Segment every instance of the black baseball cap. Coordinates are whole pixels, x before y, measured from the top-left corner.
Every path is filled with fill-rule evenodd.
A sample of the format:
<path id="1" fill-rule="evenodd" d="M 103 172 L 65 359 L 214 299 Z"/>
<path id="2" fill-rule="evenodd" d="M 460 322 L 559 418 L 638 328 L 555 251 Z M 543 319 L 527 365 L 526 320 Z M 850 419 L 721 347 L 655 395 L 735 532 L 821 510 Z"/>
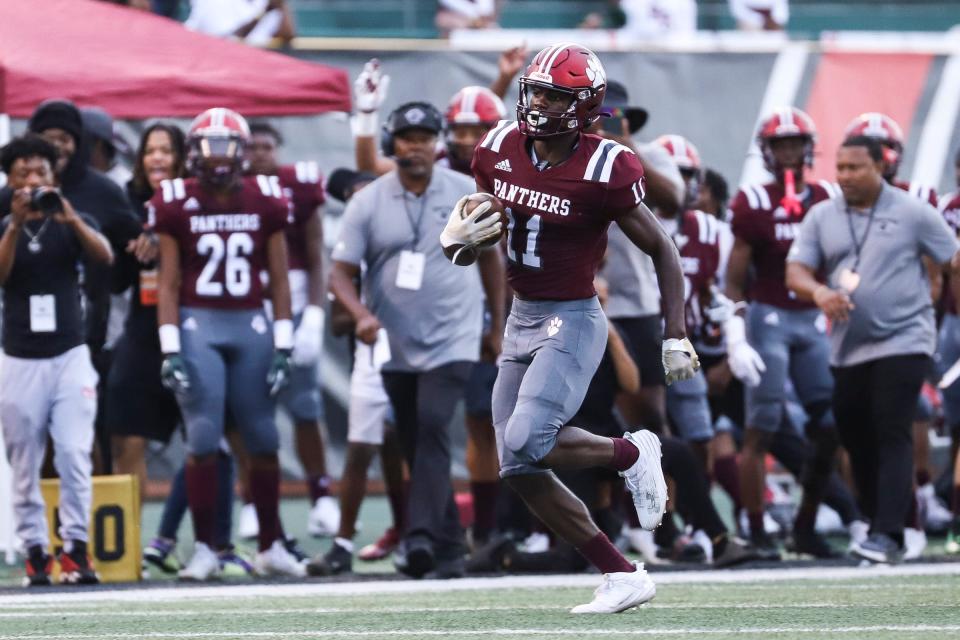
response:
<path id="1" fill-rule="evenodd" d="M 634 134 L 644 126 L 648 119 L 648 113 L 645 108 L 634 106 L 629 106 L 629 96 L 626 87 L 622 84 L 614 80 L 608 80 L 606 87 L 606 92 L 603 105 L 603 110 L 606 115 L 611 116 L 617 111 L 622 112 L 622 117 L 627 119 L 630 133 Z"/>
<path id="2" fill-rule="evenodd" d="M 388 116 L 387 127 L 391 133 L 395 135 L 404 131 L 414 129 L 426 130 L 438 136 L 443 130 L 443 115 L 431 104 L 424 102 L 410 102 L 399 106 Z"/>

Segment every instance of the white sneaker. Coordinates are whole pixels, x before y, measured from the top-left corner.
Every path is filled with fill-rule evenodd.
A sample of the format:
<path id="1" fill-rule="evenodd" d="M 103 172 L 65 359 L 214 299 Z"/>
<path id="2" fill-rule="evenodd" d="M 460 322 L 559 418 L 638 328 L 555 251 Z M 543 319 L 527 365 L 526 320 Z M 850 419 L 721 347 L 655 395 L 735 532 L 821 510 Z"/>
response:
<path id="1" fill-rule="evenodd" d="M 780 534 L 781 528 L 775 519 L 766 511 L 764 511 L 764 529 L 767 534 L 773 536 Z M 750 539 L 750 533 L 749 518 L 746 509 L 741 509 L 739 515 L 739 528 L 743 538 Z"/>
<path id="2" fill-rule="evenodd" d="M 917 489 L 917 498 L 920 509 L 924 516 L 924 526 L 933 531 L 937 531 L 947 529 L 953 520 L 953 513 L 943 505 L 936 495 L 933 485 L 930 482 Z"/>
<path id="3" fill-rule="evenodd" d="M 218 555 L 204 543 L 199 542 L 195 544 L 193 556 L 185 568 L 179 571 L 178 578 L 184 581 L 206 581 L 220 577 L 220 565 Z"/>
<path id="4" fill-rule="evenodd" d="M 571 613 L 618 613 L 637 606 L 653 599 L 656 593 L 656 588 L 654 583 L 643 568 L 643 563 L 634 563 L 636 570 L 632 572 L 620 572 L 604 574 L 602 584 L 594 591 L 595 597 L 590 603 L 577 606 L 571 609 Z"/>
<path id="5" fill-rule="evenodd" d="M 339 529 L 340 521 L 340 512 L 337 500 L 331 496 L 325 496 L 317 499 L 308 516 L 307 530 L 309 534 L 314 537 L 331 537 L 336 535 Z"/>
<path id="6" fill-rule="evenodd" d="M 904 551 L 903 560 L 910 560 L 920 558 L 927 545 L 927 537 L 924 531 L 912 528 L 905 528 L 903 533 L 904 539 Z"/>
<path id="7" fill-rule="evenodd" d="M 713 544 L 711 538 L 701 529 L 697 529 L 693 534 L 691 540 L 693 543 L 701 547 L 704 551 L 707 564 L 713 564 Z"/>
<path id="8" fill-rule="evenodd" d="M 848 551 L 852 552 L 854 548 L 865 542 L 869 535 L 869 524 L 861 520 L 857 520 L 850 523 L 847 528 L 849 537 L 849 542 Z"/>
<path id="9" fill-rule="evenodd" d="M 628 469 L 619 473 L 632 495 L 641 527 L 651 531 L 659 525 L 665 512 L 667 498 L 667 488 L 661 465 L 661 445 L 656 435 L 646 429 L 624 434 L 624 438 L 636 446 L 640 453 L 636 462 Z"/>
<path id="10" fill-rule="evenodd" d="M 259 531 L 259 522 L 257 516 L 255 507 L 251 502 L 242 506 L 240 513 L 237 534 L 239 538 L 247 540 L 257 538 Z"/>
<path id="11" fill-rule="evenodd" d="M 546 533 L 540 532 L 533 532 L 523 542 L 521 546 L 526 553 L 543 553 L 550 549 L 550 538 Z"/>
<path id="12" fill-rule="evenodd" d="M 273 576 L 280 575 L 298 577 L 302 577 L 306 575 L 305 565 L 298 562 L 296 558 L 287 551 L 282 541 L 278 539 L 266 550 L 258 553 L 254 561 L 254 569 L 259 576 Z"/>
<path id="13" fill-rule="evenodd" d="M 840 516 L 836 511 L 824 504 L 820 504 L 818 508 L 815 524 L 815 531 L 823 535 L 834 534 L 840 534 L 848 532 Z"/>
<path id="14" fill-rule="evenodd" d="M 667 562 L 657 556 L 658 547 L 654 540 L 653 533 L 641 528 L 630 528 L 626 527 L 622 530 L 628 541 L 632 550 L 642 555 L 645 562 L 651 564 L 664 564 Z"/>

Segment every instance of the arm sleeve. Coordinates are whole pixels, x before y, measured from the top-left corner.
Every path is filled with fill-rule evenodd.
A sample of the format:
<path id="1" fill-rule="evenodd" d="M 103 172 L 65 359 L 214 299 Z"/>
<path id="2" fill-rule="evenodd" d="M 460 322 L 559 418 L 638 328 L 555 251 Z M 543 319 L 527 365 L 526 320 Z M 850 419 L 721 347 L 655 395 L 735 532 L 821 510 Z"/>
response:
<path id="1" fill-rule="evenodd" d="M 931 257 L 939 264 L 943 264 L 949 261 L 958 249 L 958 243 L 956 235 L 947 223 L 943 216 L 938 213 L 933 207 L 926 204 L 919 209 L 918 240 L 921 252 Z"/>
<path id="2" fill-rule="evenodd" d="M 794 240 L 787 256 L 787 262 L 797 262 L 805 265 L 818 272 L 825 262 L 819 239 L 819 220 L 823 207 L 817 207 L 808 212 L 800 226 L 798 234 Z"/>
<path id="3" fill-rule="evenodd" d="M 645 196 L 644 171 L 639 159 L 634 153 L 624 148 L 617 156 L 612 165 L 612 170 L 605 202 L 604 210 L 610 219 L 614 220 L 641 204 Z"/>
<path id="4" fill-rule="evenodd" d="M 343 215 L 340 228 L 340 234 L 334 246 L 331 256 L 333 260 L 358 265 L 363 261 L 367 251 L 368 241 L 369 218 L 372 210 L 367 198 L 362 198 L 362 192 L 350 200 Z"/>

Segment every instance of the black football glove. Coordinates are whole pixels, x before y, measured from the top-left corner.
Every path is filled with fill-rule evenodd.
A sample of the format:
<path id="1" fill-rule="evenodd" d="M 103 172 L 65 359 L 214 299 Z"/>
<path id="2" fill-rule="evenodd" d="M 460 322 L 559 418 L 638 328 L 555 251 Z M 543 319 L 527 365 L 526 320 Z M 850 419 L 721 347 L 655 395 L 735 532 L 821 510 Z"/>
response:
<path id="1" fill-rule="evenodd" d="M 176 394 L 184 393 L 190 389 L 190 383 L 186 368 L 182 358 L 179 353 L 174 353 L 165 355 L 161 369 L 161 381 L 164 387 Z"/>
<path id="2" fill-rule="evenodd" d="M 291 350 L 283 349 L 277 349 L 274 353 L 266 380 L 269 387 L 269 393 L 271 397 L 275 397 L 289 382 L 291 371 Z"/>

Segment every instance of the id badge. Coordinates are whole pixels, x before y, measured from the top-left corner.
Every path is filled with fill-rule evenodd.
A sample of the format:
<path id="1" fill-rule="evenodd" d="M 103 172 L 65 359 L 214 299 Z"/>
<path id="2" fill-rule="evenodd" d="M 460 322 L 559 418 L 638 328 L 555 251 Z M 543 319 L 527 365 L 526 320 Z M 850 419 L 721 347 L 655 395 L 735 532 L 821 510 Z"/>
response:
<path id="1" fill-rule="evenodd" d="M 158 272 L 155 268 L 148 270 L 142 270 L 139 277 L 140 281 L 140 302 L 142 306 L 156 306 L 158 302 L 157 277 Z"/>
<path id="2" fill-rule="evenodd" d="M 854 292 L 860 283 L 860 275 L 855 271 L 845 268 L 840 273 L 838 277 L 838 285 L 849 294 Z"/>
<path id="3" fill-rule="evenodd" d="M 417 252 L 406 250 L 401 251 L 401 252 L 396 279 L 396 287 L 416 291 L 421 289 L 425 264 L 425 253 Z"/>
<path id="4" fill-rule="evenodd" d="M 38 333 L 56 331 L 55 295 L 51 294 L 45 295 L 30 295 L 30 324 L 31 332 Z"/>

